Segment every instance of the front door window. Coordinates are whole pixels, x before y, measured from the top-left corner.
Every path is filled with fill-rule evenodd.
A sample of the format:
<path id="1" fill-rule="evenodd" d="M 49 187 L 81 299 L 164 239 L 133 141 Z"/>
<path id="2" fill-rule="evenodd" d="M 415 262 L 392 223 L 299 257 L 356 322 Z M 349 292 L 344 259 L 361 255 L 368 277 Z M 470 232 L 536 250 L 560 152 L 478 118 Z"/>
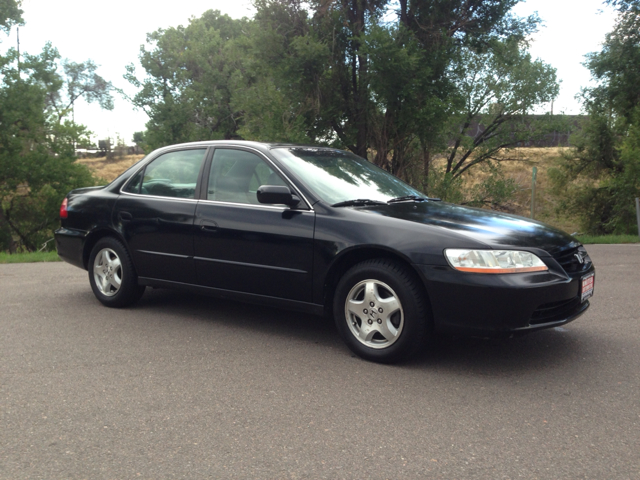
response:
<path id="1" fill-rule="evenodd" d="M 216 149 L 214 155 L 208 183 L 207 199 L 224 202 L 247 204 L 259 204 L 257 197 L 257 190 L 262 185 L 286 185 L 281 177 L 261 158 L 253 153 L 241 150 L 225 149 Z"/>

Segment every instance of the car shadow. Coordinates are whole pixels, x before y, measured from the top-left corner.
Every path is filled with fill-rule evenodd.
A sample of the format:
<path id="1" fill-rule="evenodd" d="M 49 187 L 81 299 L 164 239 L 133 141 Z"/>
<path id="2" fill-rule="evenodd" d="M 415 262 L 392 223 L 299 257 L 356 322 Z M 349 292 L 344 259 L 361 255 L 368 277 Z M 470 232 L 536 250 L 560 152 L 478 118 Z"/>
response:
<path id="1" fill-rule="evenodd" d="M 332 347 L 342 344 L 332 320 L 326 317 L 318 316 L 265 306 L 244 303 L 169 289 L 148 289 L 136 308 L 160 311 L 182 316 L 186 316 L 207 323 L 223 324 L 236 329 L 245 329 L 283 337 L 289 337 L 294 336 L 298 339 Z"/>
<path id="2" fill-rule="evenodd" d="M 500 375 L 557 368 L 564 364 L 575 362 L 585 363 L 587 353 L 598 341 L 586 332 L 570 325 L 542 331 L 512 338 L 490 339 L 437 335 L 413 358 L 396 365 L 400 368 L 422 370 L 450 370 L 467 375 Z M 331 348 L 333 354 L 338 350 L 358 361 L 363 361 L 350 352 L 340 338 L 332 319 L 275 308 L 243 303 L 167 289 L 148 289 L 140 303 L 134 308 L 154 312 L 163 312 L 200 322 L 222 324 L 237 329 L 245 329 L 284 338 L 289 337 Z"/>
<path id="3" fill-rule="evenodd" d="M 440 335 L 435 337 L 423 351 L 405 363 L 405 368 L 421 369 L 425 368 L 451 370 L 465 375 L 498 376 L 531 372 L 539 373 L 543 371 L 567 367 L 574 363 L 584 367 L 590 357 L 588 353 L 597 341 L 587 333 L 571 326 L 566 326 L 549 329 L 511 338 L 481 338 L 448 336 Z M 599 367 L 594 363 L 593 368 Z"/>

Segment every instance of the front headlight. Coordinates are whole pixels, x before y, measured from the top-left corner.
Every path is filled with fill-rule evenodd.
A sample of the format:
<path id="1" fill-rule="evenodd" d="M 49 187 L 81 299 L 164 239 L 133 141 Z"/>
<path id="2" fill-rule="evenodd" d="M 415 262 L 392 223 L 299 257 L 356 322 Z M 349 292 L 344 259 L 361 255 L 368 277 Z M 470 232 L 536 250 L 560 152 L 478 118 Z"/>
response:
<path id="1" fill-rule="evenodd" d="M 492 250 L 445 249 L 445 256 L 452 267 L 460 271 L 468 272 L 501 274 L 506 273 L 518 273 L 542 271 L 548 270 L 548 267 L 535 255 L 531 253 L 522 251 Z"/>

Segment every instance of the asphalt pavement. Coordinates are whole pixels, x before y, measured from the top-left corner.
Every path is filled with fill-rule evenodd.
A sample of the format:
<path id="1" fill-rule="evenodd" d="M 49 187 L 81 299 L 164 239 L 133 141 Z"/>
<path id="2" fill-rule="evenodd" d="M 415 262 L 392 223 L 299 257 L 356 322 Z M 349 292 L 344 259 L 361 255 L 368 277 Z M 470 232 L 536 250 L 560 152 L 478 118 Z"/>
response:
<path id="1" fill-rule="evenodd" d="M 135 307 L 116 311 L 102 306 L 92 295 L 86 272 L 64 263 L 0 265 L 0 479 L 256 478 L 263 479 L 331 478 L 412 479 L 640 479 L 640 245 L 587 246 L 598 272 L 590 311 L 568 326 L 507 340 L 443 338 L 409 363 L 392 366 L 369 363 L 353 356 L 340 340 L 332 322 L 322 318 L 165 290 L 149 290 Z"/>

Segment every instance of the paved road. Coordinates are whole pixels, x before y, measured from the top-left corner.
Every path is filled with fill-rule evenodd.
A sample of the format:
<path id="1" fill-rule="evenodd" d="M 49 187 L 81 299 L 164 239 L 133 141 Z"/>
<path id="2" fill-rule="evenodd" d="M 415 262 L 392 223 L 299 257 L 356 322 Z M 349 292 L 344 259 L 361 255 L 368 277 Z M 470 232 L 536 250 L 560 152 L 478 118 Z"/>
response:
<path id="1" fill-rule="evenodd" d="M 567 327 L 510 340 L 446 339 L 407 365 L 381 366 L 357 359 L 342 345 L 331 322 L 315 317 L 162 290 L 150 291 L 134 309 L 109 310 L 94 300 L 84 271 L 63 263 L 0 265 L 0 479 L 42 478 L 261 478 L 624 479 L 640 479 L 640 245 L 628 246 L 591 246 L 589 250 L 599 270 L 591 311 Z"/>

